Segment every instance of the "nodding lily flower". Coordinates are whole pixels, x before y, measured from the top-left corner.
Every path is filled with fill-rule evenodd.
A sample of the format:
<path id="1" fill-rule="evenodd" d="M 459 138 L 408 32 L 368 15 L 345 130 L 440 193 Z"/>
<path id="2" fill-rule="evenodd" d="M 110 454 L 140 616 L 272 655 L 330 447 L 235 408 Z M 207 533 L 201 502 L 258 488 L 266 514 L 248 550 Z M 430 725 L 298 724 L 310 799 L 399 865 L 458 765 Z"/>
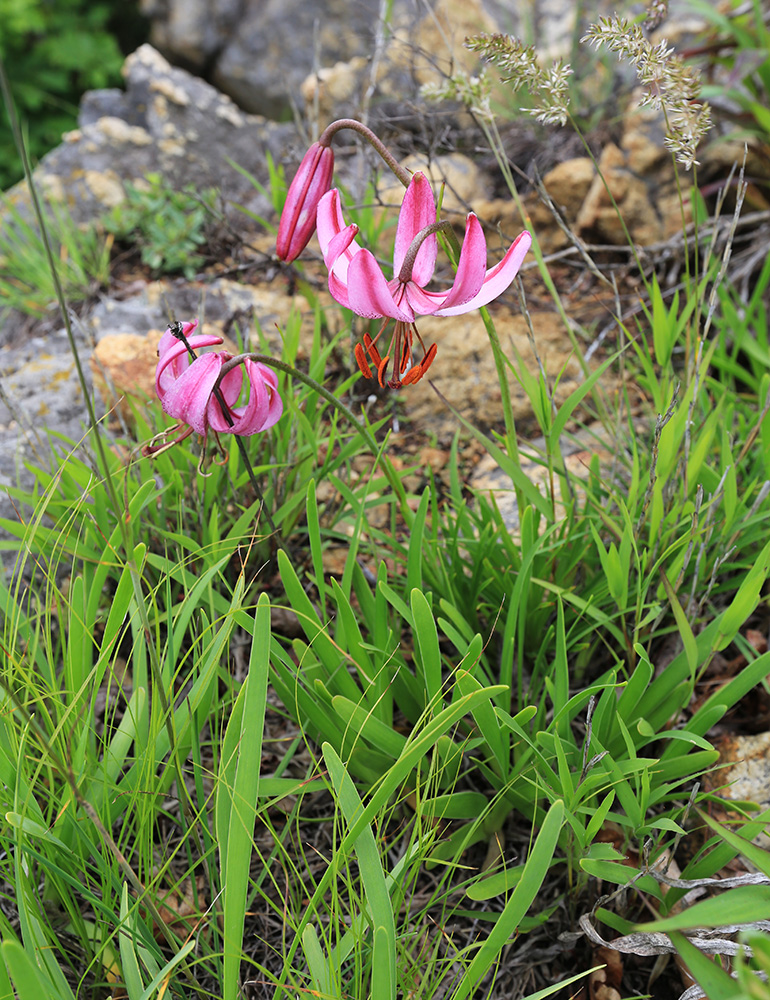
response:
<path id="1" fill-rule="evenodd" d="M 332 189 L 320 199 L 317 216 L 318 238 L 329 274 L 329 290 L 340 304 L 365 318 L 382 318 L 384 322 L 376 336 L 363 335 L 363 344 L 356 344 L 355 353 L 361 373 L 368 378 L 374 377 L 370 365 L 374 367 L 380 385 L 394 388 L 420 381 L 438 352 L 435 343 L 427 351 L 414 322 L 417 315 L 454 316 L 484 306 L 505 291 L 514 279 L 531 244 L 529 232 L 521 233 L 498 264 L 486 270 L 487 248 L 481 225 L 473 212 L 467 216 L 466 229 L 454 282 L 448 290 L 439 292 L 424 290 L 434 273 L 437 255 L 436 210 L 432 189 L 425 176 L 419 172 L 414 174 L 405 195 L 398 219 L 393 262 L 395 277 L 388 281 L 373 254 L 356 243 L 357 225 L 345 226 L 338 189 Z M 376 344 L 391 319 L 396 321 L 387 351 L 380 352 Z M 422 360 L 415 363 L 411 354 L 415 336 L 423 352 Z M 392 357 L 392 376 L 386 380 Z"/>
<path id="2" fill-rule="evenodd" d="M 293 261 L 303 251 L 316 229 L 316 213 L 319 201 L 330 188 L 334 166 L 334 155 L 330 146 L 315 142 L 305 155 L 289 188 L 280 220 L 276 242 L 276 253 L 279 258 L 288 262 Z"/>
<path id="3" fill-rule="evenodd" d="M 222 366 L 233 357 L 226 350 L 194 356 L 197 349 L 223 344 L 221 337 L 204 334 L 192 335 L 198 324 L 194 323 L 174 324 L 166 330 L 158 345 L 159 360 L 156 371 L 156 390 L 164 411 L 181 422 L 173 429 L 179 432 L 172 440 L 167 440 L 170 430 L 157 436 L 163 442 L 157 446 L 152 442 L 143 449 L 146 455 L 155 454 L 185 439 L 194 431 L 205 438 L 210 429 L 216 433 L 232 433 L 243 436 L 253 435 L 274 425 L 282 414 L 283 404 L 277 390 L 277 376 L 269 367 L 246 358 L 217 384 Z M 240 406 L 236 405 L 243 385 L 243 368 L 248 378 L 250 387 L 248 400 Z"/>

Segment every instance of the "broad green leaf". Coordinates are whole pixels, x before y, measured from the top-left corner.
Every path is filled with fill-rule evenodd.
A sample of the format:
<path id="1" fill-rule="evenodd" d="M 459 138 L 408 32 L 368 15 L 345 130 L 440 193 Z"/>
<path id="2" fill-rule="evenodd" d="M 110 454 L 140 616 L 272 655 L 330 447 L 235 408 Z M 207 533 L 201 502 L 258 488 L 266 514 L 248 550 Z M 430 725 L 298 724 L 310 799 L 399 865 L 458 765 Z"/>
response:
<path id="1" fill-rule="evenodd" d="M 473 994 L 478 984 L 496 961 L 506 943 L 512 939 L 518 925 L 533 903 L 550 868 L 564 819 L 564 804 L 559 800 L 551 806 L 529 854 L 522 873 L 511 895 L 490 934 L 480 945 L 452 995 L 452 1000 L 465 1000 Z"/>
<path id="2" fill-rule="evenodd" d="M 421 590 L 412 589 L 410 597 L 416 651 L 419 655 L 419 666 L 421 667 L 425 686 L 427 703 L 439 707 L 442 699 L 442 681 L 441 658 L 436 624 L 430 605 Z"/>
<path id="3" fill-rule="evenodd" d="M 723 890 L 716 895 L 693 904 L 680 913 L 655 921 L 638 925 L 640 931 L 659 931 L 663 932 L 693 929 L 699 927 L 717 928 L 724 925 L 746 923 L 767 919 L 770 908 L 770 885 L 749 885 Z"/>
<path id="4" fill-rule="evenodd" d="M 17 992 L 18 1000 L 59 1000 L 58 994 L 47 981 L 23 948 L 17 941 L 9 940 L 3 942 L 1 949 L 2 955 Z"/>
<path id="5" fill-rule="evenodd" d="M 224 1000 L 234 1000 L 238 996 L 243 933 L 259 784 L 260 767 L 269 670 L 270 642 L 270 604 L 267 595 L 262 593 L 256 611 L 248 675 L 238 696 L 241 705 L 238 711 L 233 711 L 224 739 L 222 765 L 217 790 L 216 816 L 223 895 L 223 950 L 224 954 L 223 991 Z"/>
<path id="6" fill-rule="evenodd" d="M 686 937 L 682 933 L 672 932 L 670 936 L 673 943 L 694 979 L 704 991 L 709 1000 L 731 1000 L 739 998 L 741 994 L 740 986 L 717 962 L 702 952 Z"/>

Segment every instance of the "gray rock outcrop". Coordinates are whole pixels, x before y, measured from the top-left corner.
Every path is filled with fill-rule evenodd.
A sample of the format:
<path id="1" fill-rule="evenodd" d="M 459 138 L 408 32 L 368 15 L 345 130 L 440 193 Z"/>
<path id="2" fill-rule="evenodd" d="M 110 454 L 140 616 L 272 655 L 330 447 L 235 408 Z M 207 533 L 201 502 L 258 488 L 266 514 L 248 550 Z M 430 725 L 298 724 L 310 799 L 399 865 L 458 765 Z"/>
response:
<path id="1" fill-rule="evenodd" d="M 54 198 L 66 200 L 76 221 L 88 221 L 118 203 L 124 197 L 124 182 L 141 180 L 150 172 L 159 172 L 170 187 L 177 189 L 189 184 L 200 190 L 213 185 L 220 189 L 225 203 L 236 202 L 258 214 L 270 215 L 272 206 L 229 161 L 264 179 L 264 160 L 269 152 L 278 163 L 285 158 L 295 138 L 295 127 L 243 112 L 226 96 L 198 77 L 174 67 L 149 45 L 144 45 L 126 59 L 124 67 L 125 91 L 98 91 L 83 96 L 78 129 L 66 134 L 61 145 L 44 157 L 38 170 L 39 184 Z M 21 184 L 14 196 L 20 197 Z"/>

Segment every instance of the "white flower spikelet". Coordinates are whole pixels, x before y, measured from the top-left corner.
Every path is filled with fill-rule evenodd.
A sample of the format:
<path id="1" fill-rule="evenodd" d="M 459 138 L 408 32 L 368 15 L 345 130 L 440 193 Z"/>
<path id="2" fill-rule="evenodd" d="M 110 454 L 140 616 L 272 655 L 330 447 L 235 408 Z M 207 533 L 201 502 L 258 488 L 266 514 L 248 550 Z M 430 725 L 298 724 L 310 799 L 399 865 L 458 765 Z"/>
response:
<path id="1" fill-rule="evenodd" d="M 503 72 L 503 82 L 510 83 L 514 91 L 526 85 L 531 95 L 538 99 L 539 107 L 524 109 L 544 124 L 566 124 L 568 117 L 568 83 L 573 69 L 559 58 L 548 68 L 541 66 L 538 60 L 534 45 L 527 46 L 511 36 L 501 34 L 481 35 L 466 38 L 465 46 L 480 53 Z"/>
<path id="2" fill-rule="evenodd" d="M 494 117 L 490 104 L 491 84 L 488 74 L 482 69 L 478 75 L 471 75 L 461 72 L 456 75 L 447 78 L 440 83 L 428 83 L 423 85 L 420 90 L 421 96 L 429 100 L 455 100 L 460 102 L 479 118 L 486 121 L 492 121 Z"/>
<path id="3" fill-rule="evenodd" d="M 662 111 L 666 122 L 666 146 L 687 169 L 697 163 L 696 150 L 699 142 L 711 126 L 710 106 L 697 100 L 700 94 L 700 75 L 696 69 L 685 64 L 664 39 L 655 45 L 647 38 L 641 26 L 616 15 L 600 18 L 597 24 L 590 26 L 582 41 L 588 41 L 596 47 L 604 45 L 621 57 L 625 56 L 633 63 L 645 93 L 640 105 Z"/>

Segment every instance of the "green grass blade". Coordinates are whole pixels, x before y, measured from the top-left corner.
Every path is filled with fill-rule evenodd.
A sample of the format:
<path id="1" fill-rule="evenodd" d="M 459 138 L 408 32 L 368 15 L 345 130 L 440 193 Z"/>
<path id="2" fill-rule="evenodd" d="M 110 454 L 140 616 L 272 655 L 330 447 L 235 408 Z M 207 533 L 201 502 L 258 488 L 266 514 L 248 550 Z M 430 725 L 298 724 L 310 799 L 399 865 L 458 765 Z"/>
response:
<path id="1" fill-rule="evenodd" d="M 2 956 L 15 986 L 18 1000 L 40 1000 L 44 998 L 48 1000 L 58 1000 L 58 996 L 51 986 L 47 984 L 40 972 L 22 947 L 17 941 L 9 940 L 2 943 Z"/>
<path id="2" fill-rule="evenodd" d="M 380 857 L 371 827 L 368 823 L 361 828 L 352 845 L 358 859 L 367 904 L 374 931 L 371 996 L 373 1000 L 396 1000 L 396 946 L 395 923 L 392 906 Z M 325 761 L 348 827 L 353 827 L 364 812 L 364 807 L 356 789 L 342 762 L 330 744 L 326 743 L 322 748 Z"/>
<path id="3" fill-rule="evenodd" d="M 419 652 L 419 663 L 422 669 L 428 704 L 439 706 L 441 702 L 442 679 L 441 674 L 441 660 L 437 630 L 433 613 L 427 599 L 420 589 L 412 589 L 410 598 L 416 648 Z"/>
<path id="4" fill-rule="evenodd" d="M 318 593 L 322 618 L 326 619 L 326 588 L 323 565 L 321 531 L 316 498 L 315 479 L 310 479 L 307 489 L 306 510 L 308 535 L 315 582 Z"/>
<path id="5" fill-rule="evenodd" d="M 119 946 L 123 978 L 128 995 L 130 1000 L 139 1000 L 144 990 L 137 954 L 134 945 L 133 936 L 130 929 L 128 902 L 128 885 L 124 882 L 122 891 L 120 912 L 121 924 L 119 930 Z"/>
<path id="6" fill-rule="evenodd" d="M 660 920 L 638 925 L 637 929 L 646 932 L 652 931 L 661 932 L 684 930 L 700 927 L 717 927 L 729 924 L 748 923 L 767 919 L 767 915 L 770 911 L 770 885 L 751 885 L 735 887 L 689 906 L 682 912 Z"/>
<path id="7" fill-rule="evenodd" d="M 739 985 L 730 975 L 708 956 L 702 952 L 682 934 L 675 932 L 670 935 L 672 941 L 680 955 L 685 962 L 692 976 L 705 992 L 710 1000 L 732 1000 L 741 996 L 741 990 Z"/>
<path id="8" fill-rule="evenodd" d="M 465 1000 L 472 995 L 477 985 L 496 961 L 505 945 L 514 935 L 517 927 L 535 899 L 548 872 L 556 848 L 564 817 L 564 803 L 558 799 L 550 808 L 527 859 L 520 879 L 488 937 L 481 945 L 452 996 L 452 1000 Z"/>
<path id="9" fill-rule="evenodd" d="M 217 836 L 219 840 L 224 922 L 223 941 L 224 960 L 223 993 L 224 1000 L 234 1000 L 238 996 L 243 933 L 254 827 L 256 813 L 269 666 L 270 640 L 270 606 L 268 596 L 262 593 L 256 611 L 248 675 L 237 700 L 242 706 L 238 712 L 234 711 L 226 732 L 217 798 Z"/>
<path id="10" fill-rule="evenodd" d="M 699 814 L 702 820 L 714 830 L 722 839 L 739 853 L 744 856 L 762 873 L 770 878 L 770 853 L 734 831 L 728 826 L 723 826 L 716 822 L 707 814 L 699 810 Z"/>

